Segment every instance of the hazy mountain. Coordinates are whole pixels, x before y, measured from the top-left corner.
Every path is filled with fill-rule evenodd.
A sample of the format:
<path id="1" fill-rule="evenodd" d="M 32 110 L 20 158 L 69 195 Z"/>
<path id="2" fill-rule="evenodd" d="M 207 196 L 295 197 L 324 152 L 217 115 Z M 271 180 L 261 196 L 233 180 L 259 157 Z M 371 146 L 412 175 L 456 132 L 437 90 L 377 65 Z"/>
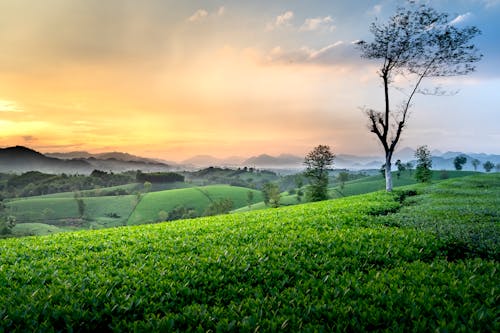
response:
<path id="1" fill-rule="evenodd" d="M 86 159 L 90 158 L 101 159 L 112 159 L 129 162 L 135 162 L 156 163 L 160 160 L 151 159 L 138 156 L 126 153 L 120 152 L 109 152 L 94 154 L 89 153 L 85 151 L 73 151 L 75 152 L 60 153 L 56 152 L 50 153 L 45 153 L 46 156 L 53 157 L 61 159 Z"/>
<path id="2" fill-rule="evenodd" d="M 244 160 L 243 157 L 236 156 L 232 156 L 225 158 L 217 158 L 213 156 L 209 155 L 197 155 L 182 161 L 181 160 L 180 164 L 188 166 L 204 167 L 213 166 L 237 166 L 241 165 Z"/>
<path id="3" fill-rule="evenodd" d="M 152 172 L 167 171 L 171 169 L 169 165 L 152 160 L 139 158 L 137 161 L 129 161 L 113 158 L 100 159 L 95 157 L 64 159 L 54 157 L 50 157 L 28 148 L 19 146 L 0 149 L 0 172 L 10 172 L 21 173 L 29 171 L 38 171 L 46 173 L 89 174 L 95 169 L 106 171 L 119 172 L 134 170 L 141 170 L 144 172 Z M 133 155 L 117 153 L 117 157 L 128 157 Z M 75 152 L 70 154 L 87 156 L 83 152 Z"/>
<path id="4" fill-rule="evenodd" d="M 287 154 L 282 154 L 276 157 L 265 154 L 261 154 L 261 155 L 248 158 L 241 163 L 242 165 L 247 166 L 261 168 L 276 168 L 291 167 L 296 168 L 303 167 L 304 158 L 298 156 Z"/>
<path id="5" fill-rule="evenodd" d="M 73 151 L 71 152 L 67 152 L 63 153 L 55 152 L 46 153 L 44 154 L 45 156 L 50 157 L 61 159 L 82 159 L 86 158 L 95 157 L 96 156 L 92 154 L 85 151 Z"/>
<path id="6" fill-rule="evenodd" d="M 51 157 L 48 157 L 38 152 L 28 148 L 20 146 L 17 146 L 0 149 L 0 172 L 11 172 L 20 173 L 30 171 L 38 171 L 48 173 L 87 173 L 92 171 L 92 165 L 84 160 L 63 160 Z"/>

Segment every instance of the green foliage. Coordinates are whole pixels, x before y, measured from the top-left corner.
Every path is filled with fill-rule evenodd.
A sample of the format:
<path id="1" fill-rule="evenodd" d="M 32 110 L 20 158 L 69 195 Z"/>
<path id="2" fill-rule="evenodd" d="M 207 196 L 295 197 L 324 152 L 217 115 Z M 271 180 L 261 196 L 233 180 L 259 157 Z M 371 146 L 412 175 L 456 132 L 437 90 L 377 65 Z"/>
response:
<path id="1" fill-rule="evenodd" d="M 143 185 L 144 194 L 145 193 L 146 193 L 150 192 L 152 187 L 152 183 L 148 181 L 145 181 Z"/>
<path id="2" fill-rule="evenodd" d="M 270 205 L 275 208 L 279 207 L 280 203 L 280 191 L 279 187 L 276 183 L 272 183 L 271 182 L 264 184 L 262 191 L 265 206 Z"/>
<path id="3" fill-rule="evenodd" d="M 81 193 L 77 192 L 74 193 L 74 198 L 76 202 L 79 216 L 81 218 L 83 218 L 85 211 L 86 206 L 84 201 L 82 197 L 81 198 Z"/>
<path id="4" fill-rule="evenodd" d="M 489 222 L 488 234 L 498 234 L 499 175 L 492 174 L 451 180 L 428 187 L 420 186 L 390 193 L 379 192 L 361 196 L 270 210 L 133 227 L 57 234 L 52 236 L 2 240 L 0 246 L 2 261 L 0 272 L 0 326 L 5 331 L 178 331 L 383 331 L 409 332 L 447 331 L 451 332 L 472 331 L 496 332 L 500 331 L 498 300 L 498 274 L 500 266 L 497 260 L 471 251 L 461 258 L 451 258 L 452 243 L 420 223 L 426 221 L 444 221 L 450 233 L 462 233 L 454 225 L 483 227 Z M 491 250 L 498 252 L 498 243 L 490 242 Z M 452 215 L 447 214 L 459 208 L 466 210 Z M 454 205 L 442 214 L 443 206 Z"/>
<path id="5" fill-rule="evenodd" d="M 246 167 L 236 169 L 212 167 L 210 167 L 194 172 L 185 172 L 187 181 L 189 181 L 199 185 L 218 184 L 228 184 L 234 186 L 251 188 L 252 189 L 261 189 L 265 183 L 278 181 L 280 178 L 277 174 L 271 171 L 263 170 L 258 170 Z"/>
<path id="6" fill-rule="evenodd" d="M 472 166 L 473 164 L 474 171 L 476 171 L 478 166 L 480 165 L 480 161 L 477 159 L 473 159 L 471 162 Z"/>
<path id="7" fill-rule="evenodd" d="M 109 187 L 127 184 L 135 181 L 135 177 L 129 173 L 115 174 L 97 170 L 93 170 L 93 176 L 75 175 L 68 175 L 64 174 L 58 175 L 46 174 L 35 171 L 31 171 L 20 175 L 8 175 L 4 192 L 6 197 L 19 197 L 36 196 L 64 192 L 69 192 L 94 189 L 102 187 Z"/>
<path id="8" fill-rule="evenodd" d="M 233 202 L 230 198 L 223 198 L 212 202 L 205 210 L 203 214 L 205 216 L 212 216 L 222 214 L 226 214 L 230 212 L 233 207 L 234 203 Z"/>
<path id="9" fill-rule="evenodd" d="M 185 178 L 183 175 L 177 173 L 171 172 L 166 172 L 146 173 L 142 173 L 141 171 L 137 171 L 136 178 L 137 182 L 142 183 L 148 182 L 151 183 L 165 183 L 180 182 L 184 182 Z"/>
<path id="10" fill-rule="evenodd" d="M 167 214 L 167 218 L 162 221 L 167 220 L 171 221 L 181 219 L 187 219 L 194 218 L 198 216 L 195 209 L 186 207 L 187 206 L 182 205 L 176 207 Z"/>
<path id="11" fill-rule="evenodd" d="M 328 169 L 333 163 L 335 156 L 331 151 L 329 146 L 325 145 L 319 145 L 306 155 L 304 163 L 307 167 L 303 175 L 309 179 L 310 184 L 307 189 L 307 197 L 309 201 L 320 201 L 328 198 Z"/>
<path id="12" fill-rule="evenodd" d="M 230 198 L 233 202 L 234 208 L 238 208 L 247 206 L 247 198 L 249 189 L 239 187 L 224 185 L 210 185 L 210 186 L 176 189 L 165 191 L 153 192 L 145 194 L 137 206 L 132 212 L 127 223 L 131 225 L 158 221 L 158 213 L 162 210 L 169 213 L 178 207 L 184 206 L 195 211 L 189 216 L 201 216 L 209 205 L 214 201 L 225 198 Z M 259 191 L 251 190 L 254 193 L 255 201 L 262 201 L 262 195 Z"/>
<path id="13" fill-rule="evenodd" d="M 486 172 L 490 172 L 495 166 L 491 161 L 486 161 L 483 165 L 483 167 Z"/>
<path id="14" fill-rule="evenodd" d="M 340 182 L 340 189 L 343 190 L 344 190 L 345 184 L 349 179 L 349 174 L 350 173 L 342 171 L 344 172 L 340 172 L 337 177 L 338 182 Z"/>
<path id="15" fill-rule="evenodd" d="M 432 175 L 431 166 L 432 168 L 432 161 L 430 151 L 426 145 L 417 148 L 415 155 L 417 159 L 415 178 L 420 182 L 430 182 Z"/>
<path id="16" fill-rule="evenodd" d="M 453 162 L 456 170 L 462 170 L 463 166 L 467 161 L 467 158 L 465 156 L 461 155 L 460 156 L 456 156 Z"/>
<path id="17" fill-rule="evenodd" d="M 395 164 L 397 168 L 397 173 L 396 173 L 398 180 L 401 176 L 402 172 L 404 172 L 406 169 L 406 164 L 402 163 L 400 159 L 398 159 Z"/>
<path id="18" fill-rule="evenodd" d="M 247 202 L 249 209 L 253 203 L 254 199 L 254 192 L 249 190 L 247 193 Z"/>

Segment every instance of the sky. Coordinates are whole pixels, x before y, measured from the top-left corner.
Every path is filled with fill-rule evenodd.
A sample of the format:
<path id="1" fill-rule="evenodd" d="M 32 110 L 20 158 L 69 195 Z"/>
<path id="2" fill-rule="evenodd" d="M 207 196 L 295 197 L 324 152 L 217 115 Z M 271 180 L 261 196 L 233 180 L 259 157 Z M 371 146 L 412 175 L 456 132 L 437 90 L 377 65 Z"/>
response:
<path id="1" fill-rule="evenodd" d="M 357 40 L 371 41 L 370 22 L 387 19 L 403 1 L 389 0 L 370 1 L 268 0 L 241 1 L 102 0 L 0 0 L 0 147 L 24 145 L 42 152 L 88 151 L 92 152 L 121 151 L 143 156 L 179 161 L 195 155 L 206 154 L 218 157 L 290 154 L 304 155 L 319 144 L 328 144 L 334 153 L 375 155 L 384 153 L 375 136 L 369 132 L 363 108 L 382 108 L 383 90 L 377 72 L 380 63 L 362 59 L 353 42 Z M 429 86 L 440 85 L 452 94 L 445 96 L 416 96 L 410 118 L 398 148 L 424 145 L 443 151 L 500 153 L 500 0 L 434 0 L 429 2 L 436 9 L 447 13 L 457 26 L 476 25 L 483 33 L 474 40 L 484 57 L 471 75 L 426 82 Z M 398 101 L 398 91 L 394 91 L 394 99 Z"/>

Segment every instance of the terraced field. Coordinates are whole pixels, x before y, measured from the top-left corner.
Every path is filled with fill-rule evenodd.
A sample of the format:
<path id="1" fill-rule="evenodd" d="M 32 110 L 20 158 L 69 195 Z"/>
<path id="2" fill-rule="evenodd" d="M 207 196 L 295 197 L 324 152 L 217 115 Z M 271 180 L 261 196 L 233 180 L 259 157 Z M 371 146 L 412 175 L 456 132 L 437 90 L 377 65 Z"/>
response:
<path id="1" fill-rule="evenodd" d="M 3 331 L 97 330 L 118 331 L 351 331 L 385 330 L 393 332 L 424 331 L 462 332 L 471 331 L 500 332 L 499 282 L 500 174 L 492 174 L 455 179 L 432 185 L 412 185 L 389 194 L 381 192 L 329 201 L 274 209 L 165 223 L 4 240 L 0 241 L 0 323 Z"/>

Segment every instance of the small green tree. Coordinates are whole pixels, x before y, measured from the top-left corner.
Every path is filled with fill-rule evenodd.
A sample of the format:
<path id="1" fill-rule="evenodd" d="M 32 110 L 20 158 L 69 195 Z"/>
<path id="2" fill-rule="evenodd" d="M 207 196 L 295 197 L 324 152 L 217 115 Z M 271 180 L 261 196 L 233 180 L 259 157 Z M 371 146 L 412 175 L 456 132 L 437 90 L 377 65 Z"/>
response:
<path id="1" fill-rule="evenodd" d="M 418 147 L 415 153 L 415 156 L 417 159 L 416 173 L 415 176 L 418 182 L 430 182 L 432 175 L 431 166 L 432 168 L 432 162 L 431 155 L 430 151 L 426 145 Z"/>
<path id="2" fill-rule="evenodd" d="M 271 205 L 271 207 L 279 207 L 280 203 L 280 193 L 279 186 L 274 183 L 268 182 L 264 184 L 262 191 L 265 205 Z"/>
<path id="3" fill-rule="evenodd" d="M 249 209 L 250 209 L 252 204 L 253 204 L 254 196 L 254 195 L 253 191 L 249 190 L 247 193 L 247 204 Z"/>
<path id="4" fill-rule="evenodd" d="M 486 161 L 483 165 L 483 167 L 486 172 L 490 172 L 495 166 L 492 162 L 488 161 Z"/>
<path id="5" fill-rule="evenodd" d="M 152 183 L 148 181 L 145 181 L 143 185 L 144 191 L 144 193 L 149 193 L 151 191 L 152 187 Z"/>
<path id="6" fill-rule="evenodd" d="M 340 184 L 340 188 L 342 191 L 345 187 L 345 182 L 349 180 L 349 173 L 344 171 L 343 171 L 337 175 L 337 180 L 338 180 Z"/>
<path id="7" fill-rule="evenodd" d="M 328 198 L 328 169 L 333 163 L 335 156 L 331 151 L 329 146 L 325 145 L 317 145 L 305 158 L 304 163 L 306 166 L 306 170 L 303 174 L 310 179 L 310 183 L 307 194 L 310 201 L 320 201 Z"/>
<path id="8" fill-rule="evenodd" d="M 473 159 L 471 162 L 472 165 L 474 169 L 474 171 L 477 171 L 477 167 L 480 165 L 480 161 L 477 159 Z"/>
<path id="9" fill-rule="evenodd" d="M 212 202 L 205 210 L 203 215 L 206 216 L 210 216 L 214 215 L 225 214 L 229 212 L 232 208 L 233 206 L 233 202 L 231 199 L 227 198 L 223 198 Z"/>
<path id="10" fill-rule="evenodd" d="M 379 170 L 379 171 L 385 180 L 386 175 L 385 168 L 386 168 L 386 164 L 382 164 Z"/>
<path id="11" fill-rule="evenodd" d="M 85 213 L 86 206 L 84 201 L 80 192 L 76 192 L 75 190 L 74 194 L 74 198 L 76 202 L 79 216 L 81 218 L 83 218 Z"/>
<path id="12" fill-rule="evenodd" d="M 414 167 L 413 163 L 409 162 L 408 161 L 405 165 L 405 167 L 409 172 L 410 175 L 412 175 L 413 167 Z"/>
<path id="13" fill-rule="evenodd" d="M 463 166 L 467 161 L 467 158 L 465 156 L 461 155 L 460 156 L 456 156 L 453 162 L 454 164 L 455 169 L 458 171 L 462 170 Z"/>
<path id="14" fill-rule="evenodd" d="M 197 217 L 197 214 L 195 209 L 194 208 L 190 208 L 183 205 L 179 205 L 181 206 L 177 206 L 168 213 L 168 216 L 166 220 L 170 221 L 175 220 L 184 219 L 188 219 Z"/>
<path id="15" fill-rule="evenodd" d="M 304 192 L 302 191 L 303 183 L 302 175 L 298 174 L 297 174 L 294 179 L 297 190 L 296 193 L 296 198 L 297 202 L 301 202 Z"/>
<path id="16" fill-rule="evenodd" d="M 400 159 L 398 159 L 395 164 L 397 167 L 397 174 L 396 174 L 398 179 L 400 178 L 402 171 L 403 173 L 406 169 L 406 164 L 403 164 Z"/>

